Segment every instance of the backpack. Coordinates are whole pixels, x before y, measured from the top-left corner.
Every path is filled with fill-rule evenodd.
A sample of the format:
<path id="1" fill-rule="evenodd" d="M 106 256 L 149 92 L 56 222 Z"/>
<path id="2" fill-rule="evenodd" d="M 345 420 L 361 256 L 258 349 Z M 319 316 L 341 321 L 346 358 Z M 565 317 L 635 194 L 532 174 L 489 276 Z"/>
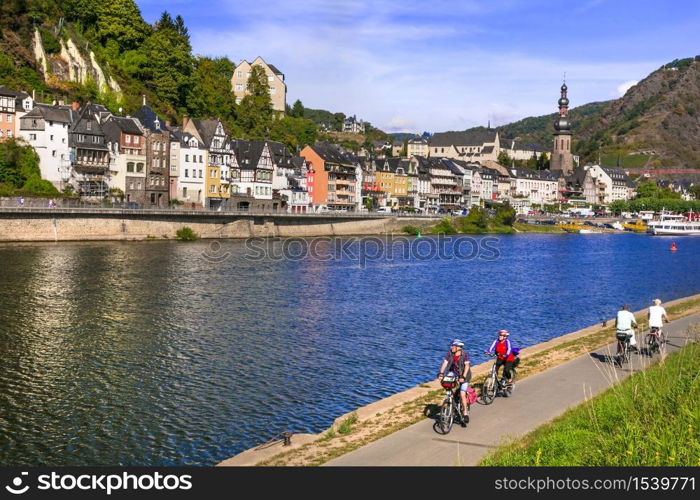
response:
<path id="1" fill-rule="evenodd" d="M 469 404 L 475 404 L 477 400 L 477 394 L 473 387 L 469 386 L 468 385 L 467 392 L 467 396 Z"/>
<path id="2" fill-rule="evenodd" d="M 518 348 L 513 347 L 510 352 L 514 355 L 513 368 L 515 368 L 519 365 L 520 361 L 519 352 L 520 354 L 520 349 Z"/>

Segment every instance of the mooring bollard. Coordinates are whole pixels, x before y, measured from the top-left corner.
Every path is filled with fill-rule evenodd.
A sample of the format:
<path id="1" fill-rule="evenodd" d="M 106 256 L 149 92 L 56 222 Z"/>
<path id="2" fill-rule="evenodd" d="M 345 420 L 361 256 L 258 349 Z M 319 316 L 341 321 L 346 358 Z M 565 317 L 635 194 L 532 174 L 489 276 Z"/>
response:
<path id="1" fill-rule="evenodd" d="M 291 444 L 291 442 L 292 432 L 288 431 L 285 431 L 283 434 L 283 446 L 290 446 Z"/>

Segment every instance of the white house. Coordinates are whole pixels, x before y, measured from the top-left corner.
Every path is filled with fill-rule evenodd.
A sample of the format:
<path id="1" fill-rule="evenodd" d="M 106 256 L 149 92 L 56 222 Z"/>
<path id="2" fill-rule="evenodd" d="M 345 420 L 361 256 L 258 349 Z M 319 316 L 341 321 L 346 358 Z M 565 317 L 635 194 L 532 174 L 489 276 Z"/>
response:
<path id="1" fill-rule="evenodd" d="M 75 114 L 71 107 L 63 106 L 50 106 L 38 103 L 33 109 L 20 118 L 19 136 L 35 149 L 40 159 L 40 168 L 42 178 L 50 181 L 60 190 L 70 178 L 70 161 L 69 130 Z"/>

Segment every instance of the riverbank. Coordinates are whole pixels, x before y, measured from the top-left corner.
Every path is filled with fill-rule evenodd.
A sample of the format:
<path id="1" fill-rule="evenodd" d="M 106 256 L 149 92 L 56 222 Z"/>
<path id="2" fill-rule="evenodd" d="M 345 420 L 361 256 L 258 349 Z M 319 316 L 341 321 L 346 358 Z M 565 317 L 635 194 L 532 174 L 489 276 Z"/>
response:
<path id="1" fill-rule="evenodd" d="M 426 418 L 442 397 L 443 391 L 435 380 L 360 408 L 336 419 L 332 427 L 323 433 L 293 435 L 291 447 L 283 447 L 280 441 L 246 451 L 220 463 L 221 466 L 245 465 L 319 465 L 414 424 Z M 610 343 L 613 336 L 613 321 L 609 319 L 606 326 L 594 325 L 527 348 L 522 350 L 522 362 L 518 372 L 519 380 L 545 371 Z M 700 312 L 700 294 L 668 302 L 664 305 L 673 319 L 684 317 Z M 490 369 L 491 363 L 487 362 L 473 368 L 474 383 L 478 383 Z M 646 309 L 635 312 L 644 329 Z"/>
<path id="2" fill-rule="evenodd" d="M 0 242 L 93 241 L 134 241 L 168 239 L 176 239 L 178 231 L 188 226 L 200 239 L 244 239 L 254 237 L 301 237 L 377 235 L 401 232 L 404 226 L 409 225 L 425 230 L 436 221 L 431 217 L 385 216 L 358 213 L 338 214 L 311 214 L 303 215 L 182 211 L 178 210 L 66 209 L 0 209 Z"/>

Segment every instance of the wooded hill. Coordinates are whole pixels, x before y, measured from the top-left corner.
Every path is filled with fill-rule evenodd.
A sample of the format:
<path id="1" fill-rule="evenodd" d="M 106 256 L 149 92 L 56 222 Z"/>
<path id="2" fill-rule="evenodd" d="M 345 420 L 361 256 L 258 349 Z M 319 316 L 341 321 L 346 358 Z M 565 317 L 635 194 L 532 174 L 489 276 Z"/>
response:
<path id="1" fill-rule="evenodd" d="M 663 167 L 700 168 L 700 55 L 693 58 L 675 60 L 663 66 L 629 89 L 624 96 L 616 100 L 586 104 L 570 110 L 573 136 L 573 152 L 581 156 L 582 162 L 602 160 L 603 164 L 614 165 L 619 161 L 622 167 Z M 532 142 L 546 146 L 551 145 L 555 113 L 546 116 L 530 117 L 498 128 L 502 138 L 518 138 L 523 142 Z"/>

